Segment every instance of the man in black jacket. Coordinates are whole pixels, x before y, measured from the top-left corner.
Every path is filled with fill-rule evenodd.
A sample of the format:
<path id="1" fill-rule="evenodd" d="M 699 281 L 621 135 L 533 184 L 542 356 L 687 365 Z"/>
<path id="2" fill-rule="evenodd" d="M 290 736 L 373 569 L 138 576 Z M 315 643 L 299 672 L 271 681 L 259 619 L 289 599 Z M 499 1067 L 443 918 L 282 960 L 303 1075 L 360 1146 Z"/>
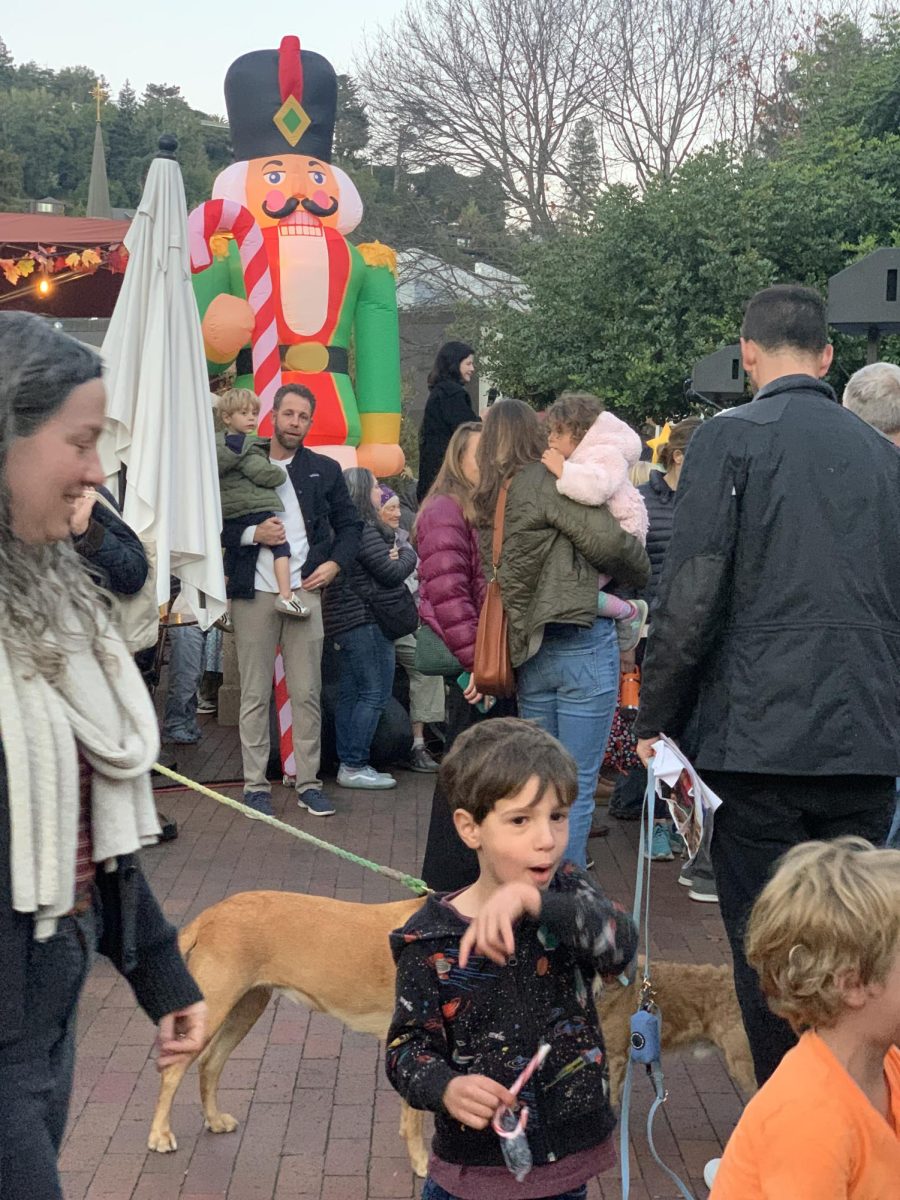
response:
<path id="1" fill-rule="evenodd" d="M 795 1039 L 789 1026 L 770 1012 L 742 949 L 746 918 L 779 857 L 795 843 L 854 832 L 880 844 L 889 829 L 900 746 L 900 457 L 890 442 L 837 404 L 831 388 L 821 381 L 831 363 L 823 301 L 814 291 L 782 285 L 759 293 L 747 305 L 742 332 L 743 363 L 757 390 L 753 402 L 708 420 L 691 440 L 677 494 L 674 529 L 653 614 L 637 725 L 638 753 L 646 764 L 660 731 L 676 738 L 723 804 L 716 812 L 712 852 L 721 909 L 733 952 L 736 986 L 760 1084 L 766 1080 Z"/>
<path id="2" fill-rule="evenodd" d="M 320 760 L 320 701 L 323 636 L 321 591 L 355 560 L 362 526 L 337 463 L 302 446 L 316 407 L 313 393 L 302 385 L 288 384 L 276 392 L 273 415 L 274 433 L 269 450 L 270 458 L 286 469 L 287 479 L 277 490 L 284 507 L 282 514 L 245 529 L 243 522 L 224 522 L 222 538 L 241 682 L 240 731 L 244 773 L 244 802 L 271 815 L 271 794 L 266 772 L 270 749 L 269 712 L 276 647 L 281 646 L 291 704 L 298 804 L 315 816 L 330 816 L 336 809 L 324 796 L 318 776 Z M 291 589 L 302 589 L 311 616 L 307 619 L 283 618 L 275 607 L 276 586 L 271 547 L 286 541 L 291 545 Z"/>

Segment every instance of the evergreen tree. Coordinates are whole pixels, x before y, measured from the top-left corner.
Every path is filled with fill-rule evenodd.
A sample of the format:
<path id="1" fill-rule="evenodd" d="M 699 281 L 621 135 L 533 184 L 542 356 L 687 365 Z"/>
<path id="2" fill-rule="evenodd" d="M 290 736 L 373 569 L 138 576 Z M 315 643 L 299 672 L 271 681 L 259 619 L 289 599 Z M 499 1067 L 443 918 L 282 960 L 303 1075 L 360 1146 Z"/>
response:
<path id="1" fill-rule="evenodd" d="M 13 57 L 1 36 L 0 38 L 0 89 L 8 89 L 14 81 L 15 77 L 15 70 Z"/>
<path id="2" fill-rule="evenodd" d="M 360 98 L 356 81 L 352 76 L 343 74 L 338 76 L 337 112 L 334 139 L 334 157 L 343 164 L 358 165 L 362 160 L 369 141 L 369 121 L 365 104 Z"/>
<path id="3" fill-rule="evenodd" d="M 141 180 L 139 163 L 146 149 L 140 141 L 137 122 L 138 106 L 136 93 L 127 79 L 118 94 L 114 115 L 108 126 L 108 142 L 109 146 L 108 169 L 111 197 L 125 207 L 134 207 L 139 201 Z"/>
<path id="4" fill-rule="evenodd" d="M 575 124 L 570 142 L 566 170 L 566 201 L 564 217 L 564 224 L 577 232 L 584 232 L 590 226 L 602 184 L 602 167 L 593 124 L 586 118 L 581 118 Z"/>

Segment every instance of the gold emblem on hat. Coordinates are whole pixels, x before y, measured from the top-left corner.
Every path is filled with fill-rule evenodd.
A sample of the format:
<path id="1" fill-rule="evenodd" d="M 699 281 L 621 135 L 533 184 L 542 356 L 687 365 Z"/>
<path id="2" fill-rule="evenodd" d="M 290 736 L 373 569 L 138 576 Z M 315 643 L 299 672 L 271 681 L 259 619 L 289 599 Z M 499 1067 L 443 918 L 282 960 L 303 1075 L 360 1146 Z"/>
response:
<path id="1" fill-rule="evenodd" d="M 289 95 L 273 118 L 274 123 L 282 135 L 291 147 L 295 147 L 311 123 L 311 119 L 295 96 Z"/>

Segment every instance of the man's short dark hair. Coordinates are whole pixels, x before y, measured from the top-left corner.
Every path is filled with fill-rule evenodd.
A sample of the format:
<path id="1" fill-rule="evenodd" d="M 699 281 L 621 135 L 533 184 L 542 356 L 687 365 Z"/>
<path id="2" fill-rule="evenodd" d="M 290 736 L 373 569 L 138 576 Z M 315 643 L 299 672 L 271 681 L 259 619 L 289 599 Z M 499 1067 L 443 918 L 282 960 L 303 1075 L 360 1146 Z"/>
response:
<path id="1" fill-rule="evenodd" d="M 515 795 L 535 776 L 539 782 L 539 794 L 552 787 L 561 804 L 569 808 L 577 796 L 577 767 L 572 757 L 557 740 L 533 722 L 515 718 L 497 718 L 480 723 L 459 736 L 442 762 L 438 778 L 452 810 L 465 809 L 479 825 L 493 809 L 498 801 Z"/>
<path id="2" fill-rule="evenodd" d="M 310 402 L 311 410 L 311 416 L 314 415 L 316 404 L 316 398 L 313 392 L 307 386 L 297 383 L 288 383 L 280 387 L 276 392 L 273 401 L 273 411 L 277 412 L 280 408 L 283 400 L 287 395 L 292 394 L 306 399 Z"/>
<path id="3" fill-rule="evenodd" d="M 755 294 L 746 306 L 741 332 L 742 338 L 756 343 L 764 350 L 772 352 L 788 348 L 808 354 L 818 354 L 827 346 L 828 339 L 825 301 L 819 293 L 812 289 L 798 285 L 789 284 L 770 287 Z"/>

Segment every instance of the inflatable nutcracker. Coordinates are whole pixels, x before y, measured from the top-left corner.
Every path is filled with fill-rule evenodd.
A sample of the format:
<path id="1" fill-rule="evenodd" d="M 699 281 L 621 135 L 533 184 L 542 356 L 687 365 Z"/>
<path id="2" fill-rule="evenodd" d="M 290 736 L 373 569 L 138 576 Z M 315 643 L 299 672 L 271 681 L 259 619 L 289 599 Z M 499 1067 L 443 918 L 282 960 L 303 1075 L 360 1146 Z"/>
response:
<path id="1" fill-rule="evenodd" d="M 402 469 L 399 343 L 394 254 L 381 244 L 354 246 L 345 238 L 360 222 L 363 210 L 359 194 L 347 174 L 331 163 L 337 94 L 336 73 L 324 57 L 300 48 L 297 37 L 284 37 L 278 50 L 253 51 L 238 58 L 226 72 L 225 95 L 236 162 L 216 177 L 212 199 L 191 215 L 194 284 L 211 371 L 236 362 L 237 386 L 254 387 L 262 403 L 261 433 L 268 432 L 271 396 L 280 383 L 299 382 L 310 388 L 318 401 L 307 444 L 348 466 L 359 463 L 383 477 Z M 351 347 L 356 387 L 351 379 Z"/>

